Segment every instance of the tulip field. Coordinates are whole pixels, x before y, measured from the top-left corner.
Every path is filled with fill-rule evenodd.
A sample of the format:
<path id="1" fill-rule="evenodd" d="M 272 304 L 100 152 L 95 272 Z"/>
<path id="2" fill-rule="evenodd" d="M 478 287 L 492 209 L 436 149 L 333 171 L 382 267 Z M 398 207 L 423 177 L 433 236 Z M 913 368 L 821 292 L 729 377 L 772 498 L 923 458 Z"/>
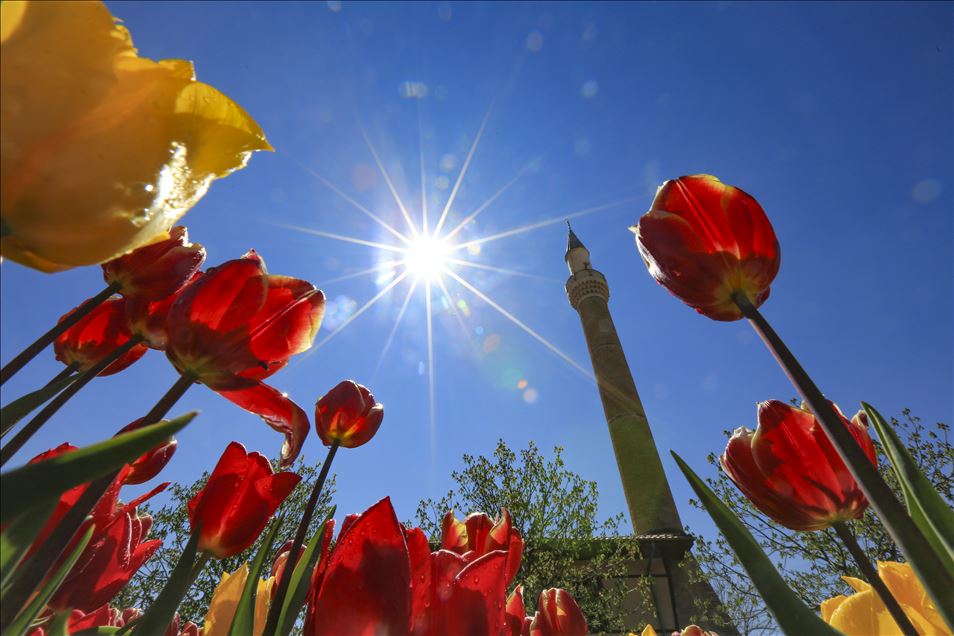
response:
<path id="1" fill-rule="evenodd" d="M 120 15 L 123 3 L 6 1 L 2 2 L 2 253 L 4 274 L 29 269 L 58 276 L 77 267 L 102 274 L 102 287 L 55 300 L 69 311 L 15 326 L 31 343 L 2 357 L 2 489 L 0 532 L 0 635 L 283 636 L 583 636 L 594 632 L 585 603 L 555 584 L 525 594 L 526 565 L 537 549 L 505 502 L 490 510 L 441 510 L 440 532 L 432 535 L 401 518 L 408 504 L 396 490 L 423 465 L 435 472 L 439 435 L 455 425 L 476 441 L 483 438 L 469 411 L 492 428 L 501 418 L 480 373 L 436 381 L 433 315 L 444 313 L 483 338 L 473 353 L 491 359 L 502 338 L 464 323 L 473 308 L 446 291 L 451 280 L 517 327 L 522 338 L 588 381 L 582 399 L 597 400 L 596 377 L 486 292 L 449 268 L 454 264 L 501 276 L 511 269 L 470 261 L 486 242 L 559 223 L 559 217 L 472 239 L 475 220 L 512 182 L 451 229 L 442 229 L 490 117 L 485 115 L 453 186 L 445 177 L 443 215 L 422 194 L 420 234 L 370 140 L 371 154 L 410 229 L 405 236 L 335 186 L 328 186 L 401 242 L 397 246 L 321 231 L 311 233 L 403 256 L 397 275 L 378 279 L 379 291 L 367 305 L 342 317 L 343 296 L 328 292 L 313 269 L 288 267 L 287 249 L 253 224 L 223 216 L 222 233 L 249 242 L 247 251 L 224 256 L 205 246 L 219 238 L 182 217 L 205 198 L 231 187 L 234 172 L 253 173 L 273 146 L 253 112 L 198 78 L 192 61 L 141 55 Z M 671 423 L 654 430 L 671 482 L 690 487 L 705 533 L 719 533 L 778 633 L 927 636 L 954 633 L 954 513 L 951 494 L 931 481 L 897 429 L 872 403 L 844 413 L 825 391 L 832 374 L 810 375 L 797 355 L 804 341 L 787 342 L 763 312 L 787 292 L 776 281 L 785 267 L 772 209 L 761 204 L 758 182 L 730 184 L 711 174 L 687 151 L 684 170 L 654 178 L 654 192 L 625 199 L 643 213 L 631 228 L 618 227 L 641 278 L 705 329 L 735 329 L 739 344 L 751 341 L 797 401 L 760 397 L 754 428 L 737 426 L 720 454 L 703 434 Z M 723 477 L 761 519 L 787 532 L 831 534 L 851 557 L 845 583 L 852 591 L 809 606 L 783 575 L 771 544 L 718 495 L 698 453 L 669 451 L 674 436 L 705 438 Z M 168 571 L 150 570 L 159 592 L 142 606 L 122 606 L 120 593 L 170 538 L 156 534 L 152 513 L 181 475 L 169 464 L 201 430 L 203 483 L 182 509 L 186 544 Z M 398 297 L 375 370 L 359 381 L 338 373 L 334 356 L 319 359 L 338 379 L 320 387 L 302 363 L 405 278 L 413 282 L 402 305 Z M 119 421 L 107 396 L 96 410 L 96 441 L 73 445 L 65 415 L 104 378 L 134 372 L 146 354 L 172 366 L 173 378 L 137 386 L 138 417 Z M 426 317 L 414 324 L 426 337 L 398 385 L 410 395 L 419 375 L 427 382 L 419 440 L 414 419 L 381 391 L 378 373 L 417 287 L 426 290 Z M 711 636 L 716 626 L 682 615 L 674 631 L 661 620 L 627 625 L 628 635 Z M 349 511 L 340 501 L 327 517 L 319 503 L 334 478 L 333 467 L 373 503 Z M 872 562 L 856 525 L 867 514 L 882 528 L 898 560 Z M 237 418 L 250 413 L 269 446 L 251 447 L 242 425 L 194 411 L 189 399 L 199 397 Z M 199 576 L 210 571 L 219 580 L 204 616 L 182 615 L 182 605 Z M 506 422 L 517 437 L 564 431 L 549 417 Z M 512 371 L 520 406 L 530 409 L 539 398 L 531 373 Z M 366 454 L 391 433 L 413 441 L 392 451 L 399 468 Z M 520 46 L 530 58 L 555 39 L 540 25 Z M 24 378 L 55 357 L 57 373 L 22 391 Z M 442 3 L 427 7 L 444 22 L 475 7 Z M 307 377 L 312 395 L 288 392 L 284 377 Z M 646 381 L 647 402 L 680 389 Z M 337 281 L 381 273 L 392 261 L 359 272 L 345 269 Z M 320 468 L 316 480 L 303 480 L 294 467 L 303 460 Z M 405 81 L 402 98 L 423 98 L 430 88 Z M 288 498 L 305 489 L 303 513 L 289 513 Z M 479 408 L 461 408 L 466 390 L 481 395 Z M 249 553 L 243 566 L 227 572 L 221 561 Z M 580 462 L 601 470 L 613 454 L 606 441 L 605 457 Z M 588 79 L 581 97 L 594 101 L 600 85 Z M 324 18 L 350 7 L 320 2 Z M 419 492 L 438 492 L 441 483 L 432 475 Z M 719 630 L 737 633 L 725 611 Z M 567 219 L 600 211 L 608 205 L 566 214 Z M 597 36 L 583 28 L 581 51 Z M 574 153 L 583 158 L 591 148 L 577 141 Z M 361 353 L 341 354 L 342 369 Z M 373 177 L 355 168 L 354 184 Z M 648 376 L 637 355 L 636 380 Z M 809 247 L 785 243 L 786 255 Z M 275 188 L 276 210 L 288 194 Z M 616 314 L 621 333 L 631 321 Z M 661 329 L 653 338 L 679 340 Z M 279 530 L 291 518 L 293 536 Z M 18 303 L 5 289 L 3 303 Z"/>

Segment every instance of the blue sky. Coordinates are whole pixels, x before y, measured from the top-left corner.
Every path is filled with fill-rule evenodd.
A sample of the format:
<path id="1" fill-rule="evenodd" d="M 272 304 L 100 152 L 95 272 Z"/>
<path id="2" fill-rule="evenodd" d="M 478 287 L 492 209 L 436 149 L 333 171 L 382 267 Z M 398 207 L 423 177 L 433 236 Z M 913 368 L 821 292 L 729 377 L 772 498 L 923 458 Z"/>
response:
<path id="1" fill-rule="evenodd" d="M 723 429 L 754 425 L 756 401 L 796 395 L 746 323 L 713 323 L 685 307 L 649 278 L 627 229 L 648 207 L 657 184 L 681 174 L 708 172 L 755 195 L 770 216 L 782 246 L 782 268 L 763 311 L 830 397 L 850 413 L 865 399 L 889 416 L 908 406 L 926 421 L 952 421 L 954 293 L 952 271 L 952 125 L 952 3 L 672 3 L 557 4 L 117 3 L 108 6 L 129 27 L 142 56 L 193 59 L 199 77 L 233 98 L 260 122 L 277 153 L 255 155 L 248 168 L 217 183 L 184 220 L 194 240 L 207 245 L 210 266 L 257 248 L 272 272 L 311 280 L 327 292 L 330 308 L 319 342 L 388 284 L 379 273 L 335 281 L 394 257 L 389 252 L 295 231 L 294 226 L 394 245 L 396 239 L 315 176 L 320 176 L 403 232 L 407 226 L 360 132 L 362 126 L 417 224 L 421 214 L 420 148 L 431 228 L 443 208 L 484 117 L 488 123 L 445 222 L 451 229 L 522 171 L 522 175 L 457 236 L 469 241 L 612 203 L 573 225 L 610 283 L 613 314 L 682 515 L 692 529 L 715 532 L 705 517 L 688 507 L 689 490 L 667 453 L 672 448 L 704 472 L 706 454 L 724 448 Z M 564 445 L 568 468 L 598 482 L 604 517 L 626 509 L 594 383 L 454 280 L 445 277 L 456 316 L 433 289 L 434 416 L 430 418 L 424 291 L 416 289 L 385 358 L 378 362 L 408 289 L 405 280 L 330 340 L 270 379 L 312 413 L 314 400 L 344 377 L 366 384 L 386 406 L 384 425 L 371 444 L 337 455 L 338 510 L 353 513 L 390 494 L 402 519 L 411 519 L 419 499 L 446 493 L 463 454 L 489 454 L 500 437 L 512 447 Z M 566 226 L 556 223 L 484 243 L 467 259 L 531 276 L 457 266 L 454 270 L 568 357 L 590 368 L 579 320 L 564 296 Z M 130 369 L 84 389 L 17 457 L 24 460 L 65 440 L 82 445 L 103 438 L 144 413 L 176 378 L 163 354 L 152 352 Z M 2 267 L 2 360 L 8 360 L 58 316 L 102 288 L 98 267 L 45 276 L 9 262 Z M 281 439 L 257 419 L 197 385 L 172 412 L 200 409 L 203 414 L 179 436 L 180 447 L 163 477 L 188 482 L 210 468 L 231 439 L 273 456 Z M 48 351 L 3 388 L 4 403 L 46 381 L 61 368 Z M 319 462 L 325 451 L 312 434 L 303 453 Z"/>

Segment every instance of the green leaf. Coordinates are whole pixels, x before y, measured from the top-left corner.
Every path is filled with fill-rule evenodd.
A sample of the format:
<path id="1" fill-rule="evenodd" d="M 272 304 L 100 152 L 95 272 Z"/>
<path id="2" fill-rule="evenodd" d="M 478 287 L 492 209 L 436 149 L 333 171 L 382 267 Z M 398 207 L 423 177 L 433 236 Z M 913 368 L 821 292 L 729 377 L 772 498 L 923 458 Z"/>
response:
<path id="1" fill-rule="evenodd" d="M 204 567 L 209 557 L 204 553 L 196 560 L 198 542 L 201 528 L 197 525 L 179 560 L 162 590 L 143 615 L 139 619 L 120 629 L 117 634 L 125 633 L 127 629 L 135 626 L 135 633 L 144 635 L 153 634 L 163 634 L 172 620 L 181 601 L 188 591 L 195 579 Z"/>
<path id="2" fill-rule="evenodd" d="M 71 636 L 110 636 L 117 635 L 122 628 L 113 626 L 98 626 L 78 632 L 74 632 Z M 46 636 L 56 636 L 48 632 L 47 632 Z M 66 636 L 66 632 L 64 632 L 62 636 Z"/>
<path id="3" fill-rule="evenodd" d="M 71 615 L 71 611 L 67 610 L 56 614 L 53 619 L 44 629 L 45 636 L 69 636 L 68 627 L 69 619 Z M 90 630 L 86 630 L 81 633 L 86 633 Z"/>
<path id="4" fill-rule="evenodd" d="M 73 614 L 69 609 L 53 616 L 53 619 L 50 624 L 43 628 L 44 636 L 69 636 L 69 630 L 70 614 Z"/>
<path id="5" fill-rule="evenodd" d="M 896 432 L 873 407 L 862 401 L 862 406 L 882 443 L 900 485 L 908 511 L 916 525 L 920 528 L 928 541 L 941 558 L 947 557 L 945 565 L 954 577 L 954 510 L 947 506 L 943 499 L 923 473 Z"/>
<path id="6" fill-rule="evenodd" d="M 83 448 L 32 464 L 26 465 L 3 474 L 0 483 L 0 522 L 5 523 L 46 499 L 56 498 L 66 490 L 109 474 L 159 444 L 187 425 L 196 416 L 193 412 L 170 421 L 153 424 Z"/>
<path id="7" fill-rule="evenodd" d="M 254 632 L 254 614 L 258 585 L 264 562 L 270 552 L 282 520 L 281 516 L 273 522 L 250 567 L 242 594 L 238 602 L 229 632 L 229 636 L 246 636 Z"/>
<path id="8" fill-rule="evenodd" d="M 839 632 L 826 623 L 812 610 L 806 606 L 795 592 L 791 590 L 753 537 L 731 510 L 725 505 L 675 452 L 671 452 L 696 494 L 735 553 L 778 623 L 781 631 L 786 634 L 805 634 L 838 636 Z"/>
<path id="9" fill-rule="evenodd" d="M 5 634 L 9 636 L 21 636 L 27 632 L 34 619 L 38 616 L 65 578 L 86 547 L 94 531 L 92 523 L 67 558 L 34 596 L 23 610 L 17 615 Z"/>
<path id="10" fill-rule="evenodd" d="M 73 374 L 65 378 L 51 383 L 37 390 L 27 394 L 11 402 L 0 409 L 0 436 L 6 435 L 18 422 L 31 412 L 49 400 L 72 383 L 80 374 Z"/>
<path id="11" fill-rule="evenodd" d="M 310 575 L 320 555 L 320 547 L 323 541 L 328 522 L 333 516 L 337 508 L 333 507 L 311 540 L 297 563 L 292 575 L 279 618 L 275 636 L 287 636 L 293 627 L 304 602 L 310 583 Z"/>
<path id="12" fill-rule="evenodd" d="M 23 557 L 55 509 L 58 502 L 54 499 L 48 499 L 37 506 L 28 514 L 16 518 L 0 535 L 0 589 L 6 589 L 8 581 Z"/>

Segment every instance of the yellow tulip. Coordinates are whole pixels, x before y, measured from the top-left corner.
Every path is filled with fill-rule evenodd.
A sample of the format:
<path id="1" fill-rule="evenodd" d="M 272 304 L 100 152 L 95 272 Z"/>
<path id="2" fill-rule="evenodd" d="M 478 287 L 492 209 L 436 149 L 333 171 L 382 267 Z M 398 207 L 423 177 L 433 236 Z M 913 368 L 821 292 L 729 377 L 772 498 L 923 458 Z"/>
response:
<path id="1" fill-rule="evenodd" d="M 101 2 L 4 1 L 0 6 L 0 160 L 3 169 L 0 202 L 0 255 L 47 272 L 103 262 L 158 239 L 203 196 L 212 181 L 244 166 L 253 150 L 272 150 L 259 126 L 243 109 L 213 87 L 195 80 L 192 63 L 184 60 L 152 60 L 138 56 L 130 36 Z"/>
<path id="2" fill-rule="evenodd" d="M 672 632 L 672 636 L 718 636 L 715 632 L 705 631 L 696 625 L 691 625 L 680 631 Z M 657 636 L 657 633 L 651 624 L 647 624 L 639 636 Z M 626 635 L 629 636 L 636 636 L 633 632 Z"/>
<path id="3" fill-rule="evenodd" d="M 878 636 L 901 634 L 900 630 L 883 603 L 868 583 L 851 577 L 842 578 L 856 592 L 850 596 L 840 595 L 822 602 L 821 613 L 824 620 L 849 636 Z M 878 574 L 919 633 L 925 636 L 953 635 L 944 623 L 931 600 L 909 565 L 895 562 L 878 562 Z"/>
<path id="4" fill-rule="evenodd" d="M 214 592 L 204 621 L 203 632 L 204 636 L 227 636 L 239 601 L 246 583 L 249 572 L 247 563 L 231 573 L 224 572 L 221 579 Z M 263 634 L 268 612 L 272 590 L 275 582 L 275 577 L 271 577 L 266 580 L 259 579 L 258 584 L 254 612 L 254 636 L 259 636 Z"/>

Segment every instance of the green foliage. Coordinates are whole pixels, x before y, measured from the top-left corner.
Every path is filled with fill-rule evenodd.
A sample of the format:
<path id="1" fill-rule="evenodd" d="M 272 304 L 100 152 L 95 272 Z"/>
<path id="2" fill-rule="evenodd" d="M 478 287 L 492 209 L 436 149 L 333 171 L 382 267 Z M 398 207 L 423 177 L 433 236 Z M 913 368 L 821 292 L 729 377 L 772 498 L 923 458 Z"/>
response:
<path id="1" fill-rule="evenodd" d="M 451 474 L 458 487 L 439 500 L 425 499 L 418 506 L 416 524 L 435 542 L 440 540 L 442 517 L 452 508 L 460 519 L 470 512 L 483 512 L 498 517 L 501 507 L 506 507 L 526 544 L 521 567 L 513 585 L 524 584 L 524 597 L 528 614 L 533 614 L 539 593 L 545 588 L 560 587 L 568 590 L 580 605 L 588 621 L 591 633 L 620 633 L 624 628 L 624 596 L 633 589 L 635 579 L 625 579 L 628 564 L 639 555 L 636 542 L 618 537 L 623 517 L 621 513 L 601 523 L 597 523 L 598 493 L 596 482 L 587 480 L 566 468 L 560 447 L 555 447 L 552 459 L 547 459 L 531 441 L 518 455 L 500 439 L 492 457 L 463 455 L 464 468 Z M 649 594 L 641 594 L 641 598 L 650 599 Z"/>
<path id="2" fill-rule="evenodd" d="M 134 607 L 145 608 L 149 606 L 169 577 L 189 539 L 190 533 L 187 506 L 188 502 L 205 484 L 209 476 L 207 471 L 192 485 L 171 484 L 169 491 L 169 502 L 156 510 L 143 505 L 143 511 L 152 515 L 154 521 L 150 536 L 163 538 L 163 545 L 110 604 L 121 608 Z M 220 561 L 212 561 L 200 574 L 178 610 L 184 624 L 187 619 L 201 625 L 213 592 L 224 571 L 231 572 L 252 559 L 265 540 L 264 531 L 257 541 L 243 553 Z M 300 458 L 291 471 L 300 475 L 302 480 L 280 509 L 284 514 L 275 543 L 276 548 L 294 535 L 320 470 L 320 465 L 307 464 Z M 310 536 L 318 530 L 331 508 L 331 500 L 335 491 L 335 479 L 333 475 L 326 482 L 308 531 Z M 265 565 L 265 572 L 270 568 L 275 554 L 270 554 Z"/>
<path id="3" fill-rule="evenodd" d="M 842 576 L 862 577 L 853 560 L 832 529 L 815 532 L 795 532 L 774 523 L 752 507 L 731 481 L 719 471 L 719 479 L 706 479 L 707 484 L 738 517 L 764 548 L 782 575 L 807 605 L 817 609 L 823 600 L 841 594 L 851 594 L 850 588 L 840 580 Z M 777 633 L 777 628 L 767 609 L 722 535 L 711 541 L 698 537 L 692 551 L 742 634 Z M 891 418 L 891 424 L 924 474 L 949 506 L 954 505 L 954 450 L 950 438 L 950 427 L 942 422 L 929 427 L 905 408 L 900 419 Z M 903 557 L 869 507 L 862 518 L 849 523 L 859 543 L 872 561 L 904 561 Z M 892 489 L 900 496 L 900 487 L 883 448 L 875 438 L 880 472 Z M 714 452 L 707 459 L 718 471 L 718 457 Z M 710 615 L 713 608 L 699 606 L 699 612 L 704 616 Z M 701 507 L 699 501 L 691 500 L 692 506 Z"/>

